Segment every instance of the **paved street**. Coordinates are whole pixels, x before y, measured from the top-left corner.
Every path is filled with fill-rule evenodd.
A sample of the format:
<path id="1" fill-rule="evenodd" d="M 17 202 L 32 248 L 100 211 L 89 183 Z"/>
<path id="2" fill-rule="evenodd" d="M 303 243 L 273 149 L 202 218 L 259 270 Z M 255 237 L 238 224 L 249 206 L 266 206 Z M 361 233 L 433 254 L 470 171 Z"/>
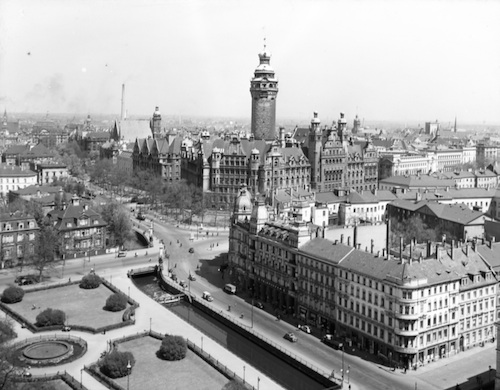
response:
<path id="1" fill-rule="evenodd" d="M 201 295 L 201 291 L 210 290 L 216 298 L 212 304 L 215 309 L 232 316 L 243 325 L 250 327 L 253 318 L 253 330 L 324 372 L 334 371 L 335 378 L 341 379 L 342 353 L 326 346 L 313 336 L 304 333 L 284 321 L 277 321 L 273 315 L 259 309 L 252 309 L 251 304 L 236 296 L 226 294 L 221 290 L 225 282 L 219 271 L 220 255 L 228 250 L 227 230 L 210 230 L 208 234 L 200 234 L 184 225 L 177 226 L 157 221 L 154 225 L 156 236 L 164 242 L 170 258 L 169 265 L 180 279 L 186 280 L 190 272 L 198 278 L 190 285 L 192 293 Z M 120 259 L 113 253 L 85 262 L 81 259 L 67 261 L 63 271 L 61 266 L 52 271 L 52 281 L 65 280 L 70 277 L 77 279 L 94 267 L 97 273 L 116 285 L 123 291 L 130 289 L 131 296 L 140 303 L 134 326 L 109 332 L 105 335 L 92 335 L 72 330 L 72 334 L 85 338 L 89 344 L 89 351 L 79 360 L 57 368 L 68 372 L 79 380 L 83 365 L 96 361 L 110 340 L 129 334 L 148 329 L 151 321 L 152 330 L 184 335 L 208 351 L 241 376 L 242 367 L 246 365 L 245 378 L 256 387 L 260 377 L 260 389 L 279 389 L 280 386 L 211 340 L 139 291 L 126 276 L 126 271 L 131 268 L 150 265 L 157 260 L 159 252 L 159 242 L 155 239 L 155 247 L 137 251 L 137 258 L 132 251 Z M 405 373 L 400 370 L 392 371 L 385 366 L 367 359 L 368 355 L 358 350 L 345 350 L 343 367 L 351 372 L 344 374 L 345 388 L 350 385 L 352 389 L 442 389 L 453 388 L 459 382 L 462 390 L 472 389 L 479 374 L 485 383 L 489 375 L 493 376 L 494 372 L 488 373 L 488 365 L 495 367 L 495 345 L 491 343 L 482 348 L 477 348 Z M 83 372 L 83 382 L 88 388 L 97 390 L 105 388 Z M 12 283 L 15 273 L 3 270 L 0 274 L 0 284 Z M 292 329 L 299 338 L 299 343 L 291 343 L 283 339 L 283 334 Z M 28 331 L 17 325 L 16 330 L 21 338 L 34 336 Z M 53 369 L 34 369 L 33 374 L 53 372 Z M 233 309 L 228 313 L 227 308 L 230 303 Z M 189 253 L 189 247 L 194 247 L 194 253 Z M 238 318 L 242 312 L 245 318 Z"/>

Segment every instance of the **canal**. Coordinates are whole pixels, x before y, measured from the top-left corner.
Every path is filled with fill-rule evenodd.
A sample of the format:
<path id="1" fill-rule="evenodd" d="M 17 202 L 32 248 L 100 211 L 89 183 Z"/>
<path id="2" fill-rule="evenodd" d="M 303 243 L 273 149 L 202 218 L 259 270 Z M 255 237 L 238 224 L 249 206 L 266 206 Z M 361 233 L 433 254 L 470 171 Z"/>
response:
<path id="1" fill-rule="evenodd" d="M 323 389 L 324 387 L 313 379 L 265 349 L 249 340 L 242 335 L 205 313 L 195 308 L 187 302 L 181 301 L 181 303 L 164 307 L 171 311 L 200 330 L 206 335 L 219 343 L 236 355 L 247 362 L 285 388 L 293 390 L 308 390 Z M 135 284 L 145 293 L 151 297 L 155 294 L 162 291 L 156 280 L 155 276 L 150 275 L 133 278 Z"/>

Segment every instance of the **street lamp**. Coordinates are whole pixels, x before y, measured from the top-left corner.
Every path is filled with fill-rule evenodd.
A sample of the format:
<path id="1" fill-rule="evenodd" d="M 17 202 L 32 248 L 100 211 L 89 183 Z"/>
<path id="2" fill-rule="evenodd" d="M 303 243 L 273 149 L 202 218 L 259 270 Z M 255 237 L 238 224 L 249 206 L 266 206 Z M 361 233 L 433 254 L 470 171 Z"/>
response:
<path id="1" fill-rule="evenodd" d="M 82 390 L 83 386 L 82 379 L 83 372 L 83 368 L 79 371 L 81 372 L 80 383 L 80 387 Z"/>
<path id="2" fill-rule="evenodd" d="M 201 336 L 201 352 L 203 352 L 203 336 Z"/>
<path id="3" fill-rule="evenodd" d="M 342 375 L 342 386 L 343 388 L 344 376 L 344 346 L 342 346 L 342 367 L 341 371 Z"/>
<path id="4" fill-rule="evenodd" d="M 152 322 L 152 317 L 150 317 L 150 330 L 149 330 L 151 334 Z"/>
<path id="5" fill-rule="evenodd" d="M 350 365 L 348 365 L 347 371 L 347 375 L 348 385 L 350 382 L 349 377 L 350 369 Z"/>
<path id="6" fill-rule="evenodd" d="M 245 383 L 245 373 L 246 367 L 244 364 L 243 369 L 243 383 Z"/>
<path id="7" fill-rule="evenodd" d="M 128 298 L 130 298 L 130 285 L 128 288 Z"/>
<path id="8" fill-rule="evenodd" d="M 127 369 L 127 390 L 129 390 L 129 378 L 132 366 L 131 365 L 129 360 L 126 367 Z"/>
<path id="9" fill-rule="evenodd" d="M 488 381 L 489 383 L 491 380 L 491 365 L 489 365 L 488 378 L 489 378 Z"/>

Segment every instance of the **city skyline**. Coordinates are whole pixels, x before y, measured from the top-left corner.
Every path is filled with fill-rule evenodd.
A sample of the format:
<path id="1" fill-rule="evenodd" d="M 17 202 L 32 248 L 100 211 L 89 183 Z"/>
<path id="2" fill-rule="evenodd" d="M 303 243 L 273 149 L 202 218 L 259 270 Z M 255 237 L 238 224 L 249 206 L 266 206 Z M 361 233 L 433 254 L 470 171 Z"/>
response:
<path id="1" fill-rule="evenodd" d="M 378 120 L 420 122 L 439 120 L 447 124 L 457 116 L 459 123 L 500 124 L 500 51 L 500 27 L 495 20 L 500 4 L 492 1 L 457 1 L 398 2 L 391 0 L 361 1 L 241 1 L 130 1 L 59 1 L 5 0 L 0 5 L 0 108 L 12 112 L 41 112 L 120 115 L 121 85 L 125 84 L 125 107 L 129 116 L 150 115 L 156 105 L 164 115 L 251 118 L 250 80 L 259 62 L 258 55 L 263 49 L 264 37 L 271 55 L 271 64 L 279 81 L 277 100 L 277 126 L 291 118 L 307 119 L 317 110 L 324 124 L 336 118 L 342 110 L 350 122 L 356 114 L 368 121 Z"/>

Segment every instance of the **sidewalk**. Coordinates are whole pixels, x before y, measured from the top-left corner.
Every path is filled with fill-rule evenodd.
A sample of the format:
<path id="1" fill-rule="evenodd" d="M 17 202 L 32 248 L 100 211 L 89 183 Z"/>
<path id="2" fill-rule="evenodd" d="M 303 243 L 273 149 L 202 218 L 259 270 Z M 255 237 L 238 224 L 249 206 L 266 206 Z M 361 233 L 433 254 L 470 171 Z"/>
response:
<path id="1" fill-rule="evenodd" d="M 151 329 L 156 332 L 180 335 L 190 340 L 223 364 L 240 377 L 245 377 L 245 381 L 256 388 L 265 389 L 282 389 L 281 386 L 204 334 L 150 298 L 135 286 L 126 275 L 127 267 L 121 268 L 112 270 L 106 269 L 98 275 L 111 282 L 122 291 L 127 291 L 130 287 L 130 296 L 139 303 L 139 307 L 136 311 L 136 321 L 134 325 L 106 332 L 106 334 L 91 334 L 72 330 L 71 335 L 79 337 L 87 341 L 88 349 L 84 356 L 72 362 L 58 366 L 42 368 L 31 368 L 31 372 L 34 376 L 65 371 L 78 381 L 82 380 L 84 386 L 92 390 L 104 390 L 109 389 L 82 370 L 85 365 L 90 365 L 99 359 L 101 352 L 105 351 L 110 341 Z M 21 328 L 19 323 L 15 322 L 15 329 L 18 335 L 14 342 L 18 342 L 27 338 L 35 338 L 41 334 L 33 334 L 29 329 Z M 153 248 L 149 248 L 151 255 L 158 254 L 159 248 L 159 241 L 155 238 Z M 133 374 L 130 378 L 130 389 L 139 389 L 140 385 L 133 382 Z M 75 273 L 66 275 L 76 280 L 82 276 Z M 42 334 L 61 334 L 61 332 L 43 332 Z"/>

